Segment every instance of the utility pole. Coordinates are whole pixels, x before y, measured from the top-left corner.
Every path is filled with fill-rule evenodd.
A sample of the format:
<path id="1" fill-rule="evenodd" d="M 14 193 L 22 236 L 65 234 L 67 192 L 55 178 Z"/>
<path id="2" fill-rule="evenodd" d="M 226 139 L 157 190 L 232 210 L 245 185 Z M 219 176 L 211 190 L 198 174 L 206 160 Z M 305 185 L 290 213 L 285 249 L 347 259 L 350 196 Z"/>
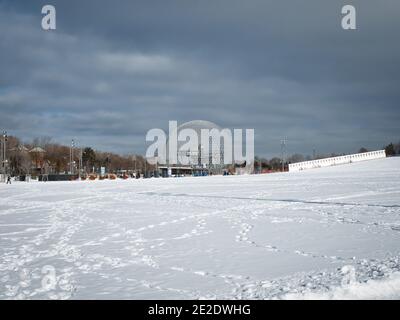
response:
<path id="1" fill-rule="evenodd" d="M 132 155 L 131 160 L 132 158 L 133 166 L 134 173 L 136 176 L 136 156 L 134 155 Z"/>
<path id="2" fill-rule="evenodd" d="M 82 167 L 82 148 L 80 148 L 80 152 L 79 163 L 79 180 L 81 179 Z"/>
<path id="3" fill-rule="evenodd" d="M 2 154 L 3 154 L 2 160 L 2 164 L 4 176 L 4 179 L 7 172 L 7 167 L 6 169 L 7 162 L 6 149 L 6 145 L 8 136 L 7 135 L 7 131 L 3 131 L 3 150 Z"/>
<path id="4" fill-rule="evenodd" d="M 0 140 L 0 159 L 1 163 L 0 161 L 1 169 L 0 179 L 2 182 L 3 176 L 3 174 L 2 176 L 4 170 L 3 169 L 4 164 L 3 149 L 3 142 L 4 141 Z"/>
<path id="5" fill-rule="evenodd" d="M 70 174 L 74 174 L 74 140 L 73 138 L 71 142 L 70 153 Z"/>
<path id="6" fill-rule="evenodd" d="M 3 162 L 2 151 L 2 143 L 0 139 L 0 161 L 1 161 L 0 163 L 1 167 L 0 178 L 0 182 L 3 182 L 2 166 Z"/>
<path id="7" fill-rule="evenodd" d="M 282 164 L 282 172 L 284 172 L 285 159 L 285 155 L 287 139 L 285 138 L 281 140 L 281 148 Z"/>

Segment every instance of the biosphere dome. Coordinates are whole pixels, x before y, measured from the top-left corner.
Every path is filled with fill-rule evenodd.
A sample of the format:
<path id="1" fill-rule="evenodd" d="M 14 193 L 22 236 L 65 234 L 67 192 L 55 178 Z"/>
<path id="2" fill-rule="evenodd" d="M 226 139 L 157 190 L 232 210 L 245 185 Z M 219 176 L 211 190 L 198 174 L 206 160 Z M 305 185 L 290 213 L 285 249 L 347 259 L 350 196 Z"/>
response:
<path id="1" fill-rule="evenodd" d="M 167 164 L 169 159 L 168 153 L 170 140 L 171 137 L 177 137 L 182 130 L 187 129 L 191 129 L 195 131 L 197 135 L 198 139 L 198 145 L 197 150 L 187 151 L 182 151 L 181 148 L 187 141 L 177 141 L 177 154 L 178 162 L 181 163 L 184 158 L 190 158 L 191 164 L 192 165 L 202 166 L 206 163 L 212 164 L 212 142 L 210 138 L 210 142 L 209 151 L 205 152 L 201 143 L 201 130 L 204 129 L 209 130 L 216 129 L 220 132 L 221 127 L 214 123 L 209 121 L 203 120 L 195 120 L 184 123 L 180 125 L 174 130 L 170 131 L 168 137 L 166 146 Z M 222 161 L 223 153 L 223 145 L 222 143 L 217 153 L 219 153 Z"/>

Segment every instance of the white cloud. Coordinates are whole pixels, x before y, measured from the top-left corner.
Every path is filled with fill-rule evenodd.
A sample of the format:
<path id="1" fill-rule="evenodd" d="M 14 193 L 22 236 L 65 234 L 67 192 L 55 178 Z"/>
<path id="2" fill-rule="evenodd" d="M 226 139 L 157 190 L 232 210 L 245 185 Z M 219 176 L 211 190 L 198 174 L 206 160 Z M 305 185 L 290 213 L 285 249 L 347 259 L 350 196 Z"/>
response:
<path id="1" fill-rule="evenodd" d="M 172 59 L 166 56 L 160 55 L 148 55 L 137 53 L 102 53 L 98 55 L 98 62 L 101 67 L 114 70 L 127 72 L 134 73 L 158 73 L 167 72 L 173 70 L 174 66 Z"/>

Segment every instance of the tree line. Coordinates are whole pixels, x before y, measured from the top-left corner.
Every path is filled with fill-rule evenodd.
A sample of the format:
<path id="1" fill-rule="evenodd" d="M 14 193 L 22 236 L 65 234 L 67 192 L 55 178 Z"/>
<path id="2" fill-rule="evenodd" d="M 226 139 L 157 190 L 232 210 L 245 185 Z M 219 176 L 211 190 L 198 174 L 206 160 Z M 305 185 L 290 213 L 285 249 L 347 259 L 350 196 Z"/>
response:
<path id="1" fill-rule="evenodd" d="M 61 174 L 70 173 L 71 163 L 71 147 L 56 143 L 49 137 L 34 138 L 31 142 L 26 143 L 22 143 L 20 139 L 13 136 L 8 136 L 6 144 L 7 171 L 12 175 L 35 174 L 41 174 L 45 173 L 52 174 Z M 149 165 L 145 163 L 145 159 L 139 155 L 121 155 L 111 152 L 105 152 L 86 147 L 82 149 L 74 147 L 72 163 L 76 173 L 79 169 L 83 172 L 89 173 L 94 172 L 99 172 L 101 167 L 105 167 L 108 173 L 115 173 L 120 170 L 128 170 L 132 171 L 136 169 L 137 171 L 144 172 L 145 168 L 151 169 Z M 78 168 L 81 163 L 82 167 Z"/>
<path id="2" fill-rule="evenodd" d="M 70 173 L 71 165 L 70 157 L 71 147 L 52 142 L 52 138 L 46 137 L 34 138 L 30 143 L 22 143 L 20 139 L 10 135 L 7 140 L 7 171 L 12 175 L 35 174 L 41 174 L 45 173 L 60 174 Z M 86 147 L 82 149 L 73 148 L 73 164 L 76 173 L 79 170 L 85 173 L 99 172 L 101 167 L 104 167 L 108 173 L 116 173 L 122 170 L 134 171 L 143 173 L 147 170 L 155 170 L 145 160 L 143 156 L 139 155 L 120 155 L 115 153 L 96 150 L 90 147 Z M 268 159 L 256 156 L 255 161 L 255 167 L 256 171 L 265 170 L 278 171 L 282 170 L 282 160 L 279 156 Z M 311 160 L 339 156 L 344 154 L 324 154 L 304 155 L 296 153 L 289 156 L 284 159 L 284 167 L 286 171 L 289 164 L 294 163 Z M 396 143 L 391 143 L 384 147 L 387 156 L 393 156 L 400 155 L 400 142 Z M 368 152 L 367 148 L 359 148 L 358 153 Z"/>

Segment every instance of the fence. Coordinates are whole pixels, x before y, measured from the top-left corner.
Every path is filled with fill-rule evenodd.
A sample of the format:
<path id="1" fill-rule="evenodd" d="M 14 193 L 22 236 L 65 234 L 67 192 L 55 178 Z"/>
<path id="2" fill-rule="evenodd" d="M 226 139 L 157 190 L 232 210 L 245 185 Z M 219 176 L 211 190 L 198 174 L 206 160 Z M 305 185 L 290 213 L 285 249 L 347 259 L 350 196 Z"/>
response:
<path id="1" fill-rule="evenodd" d="M 386 156 L 385 150 L 377 150 L 379 151 L 374 151 L 356 154 L 347 155 L 315 160 L 302 162 L 291 164 L 289 164 L 289 171 L 291 172 L 323 167 L 346 164 L 350 163 L 363 161 L 376 159 L 385 158 Z"/>

